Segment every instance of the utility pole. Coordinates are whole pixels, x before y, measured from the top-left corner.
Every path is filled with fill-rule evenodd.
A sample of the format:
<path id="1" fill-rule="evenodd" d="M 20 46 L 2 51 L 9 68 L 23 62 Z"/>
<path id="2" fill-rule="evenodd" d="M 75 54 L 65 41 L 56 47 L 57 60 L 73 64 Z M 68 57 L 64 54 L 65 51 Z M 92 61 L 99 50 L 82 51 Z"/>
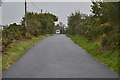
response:
<path id="1" fill-rule="evenodd" d="M 43 11 L 41 8 L 41 15 Z"/>
<path id="2" fill-rule="evenodd" d="M 27 27 L 27 4 L 26 0 L 25 1 L 25 27 Z"/>

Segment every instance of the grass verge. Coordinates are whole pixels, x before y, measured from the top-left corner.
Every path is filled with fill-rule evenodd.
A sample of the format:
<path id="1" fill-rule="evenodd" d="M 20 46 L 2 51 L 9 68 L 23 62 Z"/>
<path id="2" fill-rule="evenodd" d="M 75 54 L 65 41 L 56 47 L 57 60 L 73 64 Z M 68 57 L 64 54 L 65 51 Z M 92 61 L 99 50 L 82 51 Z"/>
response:
<path id="1" fill-rule="evenodd" d="M 45 37 L 51 36 L 48 34 L 46 35 L 41 35 L 37 37 L 32 38 L 34 39 L 23 41 L 16 41 L 16 42 L 12 44 L 11 48 L 9 48 L 7 52 L 9 55 L 2 55 L 2 71 L 3 71 L 9 68 L 11 65 L 12 64 L 16 63 L 17 60 L 29 49 L 36 44 Z"/>
<path id="2" fill-rule="evenodd" d="M 86 38 L 76 35 L 73 36 L 71 35 L 66 34 L 68 35 L 66 36 L 71 38 L 71 40 L 84 49 L 95 58 L 103 64 L 107 65 L 109 67 L 113 70 L 117 72 L 120 72 L 118 70 L 120 66 L 118 66 L 118 54 L 117 56 L 118 52 L 117 51 L 113 52 L 109 50 L 106 51 L 102 54 L 97 55 L 96 53 L 102 48 L 102 46 L 98 44 L 98 41 L 100 40 L 97 40 L 93 42 L 88 41 Z"/>

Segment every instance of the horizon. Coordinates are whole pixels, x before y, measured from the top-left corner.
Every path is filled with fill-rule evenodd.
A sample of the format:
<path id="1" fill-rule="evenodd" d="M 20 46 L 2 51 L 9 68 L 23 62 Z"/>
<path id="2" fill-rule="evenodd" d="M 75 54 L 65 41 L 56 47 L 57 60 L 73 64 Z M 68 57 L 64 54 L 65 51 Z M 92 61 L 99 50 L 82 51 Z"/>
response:
<path id="1" fill-rule="evenodd" d="M 44 13 L 48 12 L 53 14 L 57 16 L 58 17 L 58 21 L 54 23 L 57 24 L 60 22 L 61 22 L 67 26 L 67 18 L 70 14 L 71 16 L 72 11 L 74 13 L 75 11 L 79 11 L 80 9 L 81 13 L 88 14 L 86 15 L 92 14 L 90 10 L 92 9 L 90 8 L 91 2 L 72 2 L 74 3 L 68 2 L 28 2 L 27 7 L 27 11 L 30 12 L 34 12 L 38 13 L 42 12 L 39 10 L 41 9 L 43 10 L 43 14 Z M 20 24 L 21 21 L 24 16 L 24 3 L 22 2 L 4 2 L 2 5 L 2 25 L 9 25 L 14 23 L 19 24 Z M 8 11 L 11 10 L 11 12 Z M 71 6 L 72 5 L 74 6 Z"/>

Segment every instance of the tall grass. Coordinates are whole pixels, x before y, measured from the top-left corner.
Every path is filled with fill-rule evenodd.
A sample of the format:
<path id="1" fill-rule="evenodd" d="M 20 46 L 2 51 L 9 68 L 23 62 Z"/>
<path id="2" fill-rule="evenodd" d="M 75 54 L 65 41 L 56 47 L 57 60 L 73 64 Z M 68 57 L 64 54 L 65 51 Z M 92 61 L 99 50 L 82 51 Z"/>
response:
<path id="1" fill-rule="evenodd" d="M 17 60 L 29 49 L 34 45 L 36 44 L 45 37 L 49 36 L 51 35 L 42 35 L 38 37 L 34 37 L 33 39 L 24 41 L 18 41 L 12 44 L 11 46 L 12 47 L 8 49 L 7 53 L 10 53 L 7 55 L 2 55 L 2 69 L 3 71 L 9 68 L 11 65 L 12 64 L 16 63 Z"/>
<path id="2" fill-rule="evenodd" d="M 98 55 L 96 54 L 102 47 L 99 43 L 98 45 L 99 39 L 96 39 L 96 41 L 89 41 L 84 37 L 77 35 L 72 36 L 74 35 L 68 35 L 68 34 L 66 35 L 72 39 L 70 40 L 72 40 L 78 45 L 84 49 L 95 58 L 101 62 L 101 63 L 106 65 L 111 68 L 111 69 L 117 71 L 115 72 L 120 72 L 118 70 L 120 67 L 119 65 L 118 67 L 118 54 L 117 56 L 118 52 L 117 51 L 113 52 L 110 50 L 108 50 L 103 53 Z"/>

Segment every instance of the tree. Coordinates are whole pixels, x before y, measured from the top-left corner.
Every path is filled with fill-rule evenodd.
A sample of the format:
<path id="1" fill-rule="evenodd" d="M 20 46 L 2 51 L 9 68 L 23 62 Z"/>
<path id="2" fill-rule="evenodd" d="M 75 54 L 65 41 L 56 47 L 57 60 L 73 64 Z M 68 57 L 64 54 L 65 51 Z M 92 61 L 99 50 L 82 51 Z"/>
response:
<path id="1" fill-rule="evenodd" d="M 59 19 L 54 15 L 49 13 L 43 13 L 37 14 L 39 13 L 28 12 L 27 15 L 27 27 L 25 27 L 25 18 L 24 16 L 21 22 L 21 25 L 17 25 L 16 23 L 12 24 L 11 24 L 8 26 L 4 26 L 4 28 L 2 32 L 2 42 L 3 52 L 5 52 L 7 47 L 9 47 L 10 44 L 18 40 L 25 39 L 33 39 L 31 38 L 36 37 L 43 34 L 52 34 L 54 30 L 54 29 L 55 24 L 53 23 Z"/>
<path id="2" fill-rule="evenodd" d="M 62 22 L 58 22 L 60 23 L 56 25 L 54 31 L 59 30 L 60 30 L 61 34 L 64 34 L 65 32 L 65 26 Z"/>
<path id="3" fill-rule="evenodd" d="M 2 0 L 0 0 L 0 8 L 2 4 L 3 3 Z"/>
<path id="4" fill-rule="evenodd" d="M 101 14 L 102 3 L 103 4 L 102 2 L 92 2 L 91 8 L 93 9 L 91 10 L 95 17 L 96 16 L 100 16 Z"/>

